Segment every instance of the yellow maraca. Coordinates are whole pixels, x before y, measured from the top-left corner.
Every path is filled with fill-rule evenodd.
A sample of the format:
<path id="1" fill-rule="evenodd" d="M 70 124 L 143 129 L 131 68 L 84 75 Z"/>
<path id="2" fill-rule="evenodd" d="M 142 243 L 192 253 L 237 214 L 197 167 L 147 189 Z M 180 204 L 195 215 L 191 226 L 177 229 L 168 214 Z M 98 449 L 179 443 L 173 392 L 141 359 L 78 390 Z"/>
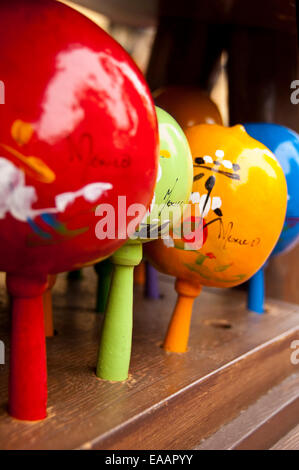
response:
<path id="1" fill-rule="evenodd" d="M 282 169 L 272 152 L 259 142 L 250 137 L 241 125 L 228 128 L 222 126 L 203 124 L 185 130 L 192 154 L 194 169 L 194 182 L 191 196 L 192 208 L 191 218 L 196 227 L 191 237 L 182 235 L 179 239 L 175 229 L 172 238 L 165 240 L 158 240 L 148 244 L 145 248 L 146 255 L 158 270 L 177 277 L 176 286 L 178 299 L 164 343 L 164 349 L 175 352 L 185 352 L 187 348 L 193 301 L 200 292 L 202 285 L 221 287 L 233 287 L 247 280 L 263 265 L 276 243 L 282 228 L 286 211 L 287 197 L 286 181 Z"/>

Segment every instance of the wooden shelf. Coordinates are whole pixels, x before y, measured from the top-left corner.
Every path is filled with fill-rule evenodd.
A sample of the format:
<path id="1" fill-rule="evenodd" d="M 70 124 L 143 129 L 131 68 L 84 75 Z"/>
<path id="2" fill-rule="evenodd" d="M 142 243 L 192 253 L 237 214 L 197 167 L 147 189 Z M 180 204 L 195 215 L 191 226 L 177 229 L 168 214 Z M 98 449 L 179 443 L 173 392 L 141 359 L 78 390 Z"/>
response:
<path id="1" fill-rule="evenodd" d="M 276 418 L 276 431 L 267 442 L 260 437 L 259 443 L 269 448 L 298 425 L 299 393 L 299 367 L 291 364 L 291 342 L 299 337 L 299 306 L 271 300 L 267 304 L 267 314 L 260 316 L 248 312 L 245 307 L 245 293 L 235 290 L 205 290 L 195 304 L 189 350 L 186 354 L 166 354 L 160 347 L 175 300 L 172 278 L 160 276 L 162 299 L 155 301 L 144 300 L 141 287 L 135 289 L 133 349 L 129 381 L 122 383 L 109 383 L 96 379 L 94 372 L 102 316 L 94 313 L 96 278 L 92 269 L 85 269 L 83 280 L 68 282 L 64 276 L 60 276 L 54 291 L 55 326 L 58 335 L 47 340 L 49 397 L 47 419 L 37 423 L 25 423 L 13 419 L 6 413 L 8 362 L 0 368 L 0 449 L 188 449 L 199 448 L 214 437 L 213 448 L 232 447 L 234 443 L 221 441 L 219 434 L 226 426 L 235 424 L 234 442 L 245 442 L 254 445 L 254 440 L 244 440 L 245 435 L 257 436 L 270 415 Z M 0 291 L 0 338 L 6 342 L 8 354 L 8 318 L 5 288 Z M 257 405 L 261 399 L 263 404 L 263 418 L 256 427 L 240 420 L 241 412 Z M 265 405 L 265 398 L 271 393 L 282 398 L 276 407 Z"/>
<path id="2" fill-rule="evenodd" d="M 299 450 L 299 425 L 291 431 L 279 441 L 270 449 L 272 450 Z"/>

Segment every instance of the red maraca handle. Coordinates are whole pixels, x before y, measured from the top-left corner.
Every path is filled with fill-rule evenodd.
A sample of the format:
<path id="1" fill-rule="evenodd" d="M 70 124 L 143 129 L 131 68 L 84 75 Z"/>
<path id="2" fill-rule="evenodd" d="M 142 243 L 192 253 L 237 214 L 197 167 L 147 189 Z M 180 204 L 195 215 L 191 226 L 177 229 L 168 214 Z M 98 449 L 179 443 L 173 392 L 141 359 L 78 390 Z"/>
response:
<path id="1" fill-rule="evenodd" d="M 55 275 L 49 275 L 48 278 L 48 286 L 46 290 L 43 295 L 44 320 L 45 324 L 45 333 L 46 337 L 53 337 L 54 335 L 53 311 L 52 304 L 52 288 L 54 287 L 56 280 L 57 276 Z"/>
<path id="2" fill-rule="evenodd" d="M 46 355 L 44 322 L 43 303 L 43 294 L 47 287 L 46 277 L 43 279 L 34 279 L 8 274 L 7 277 L 7 288 L 12 297 L 12 321 L 11 344 L 10 371 L 9 412 L 14 418 L 32 421 L 43 419 L 46 417 L 47 392 L 47 378 Z"/>

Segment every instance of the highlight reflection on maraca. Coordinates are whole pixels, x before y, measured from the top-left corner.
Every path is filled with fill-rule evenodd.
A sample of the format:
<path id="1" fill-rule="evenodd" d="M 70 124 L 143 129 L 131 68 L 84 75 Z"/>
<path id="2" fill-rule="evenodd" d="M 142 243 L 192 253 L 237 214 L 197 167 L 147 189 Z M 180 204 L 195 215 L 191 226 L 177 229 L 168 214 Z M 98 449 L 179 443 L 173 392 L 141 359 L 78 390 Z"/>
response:
<path id="1" fill-rule="evenodd" d="M 5 82 L 6 104 L 0 108 L 0 269 L 7 272 L 7 287 L 13 298 L 9 411 L 16 419 L 37 420 L 46 417 L 47 384 L 44 320 L 42 295 L 47 289 L 47 275 L 74 269 L 108 256 L 125 242 L 125 238 L 99 240 L 95 234 L 96 219 L 95 210 L 99 203 L 109 204 L 117 209 L 118 195 L 126 195 L 128 204 L 139 203 L 148 207 L 153 195 L 158 163 L 158 131 L 154 107 L 146 83 L 128 54 L 108 35 L 88 19 L 67 6 L 55 1 L 12 0 L 0 4 L 0 31 L 1 79 Z M 126 234 L 128 224 L 134 217 L 128 217 L 127 221 L 116 221 L 116 230 Z"/>
<path id="2" fill-rule="evenodd" d="M 299 177 L 299 135 L 295 132 L 281 125 L 265 123 L 251 123 L 243 125 L 250 136 L 261 142 L 273 152 L 278 160 L 284 172 L 287 181 L 288 197 L 286 216 L 283 228 L 278 241 L 271 255 L 272 256 L 278 255 L 292 248 L 298 242 L 299 232 L 299 189 L 298 185 Z M 248 295 L 248 306 L 249 310 L 259 313 L 264 313 L 264 269 L 262 268 L 249 280 Z"/>
<path id="3" fill-rule="evenodd" d="M 186 130 L 186 134 L 192 153 L 194 169 L 194 180 L 191 197 L 192 203 L 199 212 L 201 222 L 197 227 L 203 231 L 198 249 L 194 249 L 187 240 L 179 239 L 160 240 L 152 242 L 145 247 L 145 254 L 158 269 L 177 278 L 176 285 L 178 300 L 164 343 L 165 350 L 177 352 L 185 352 L 187 348 L 193 299 L 199 294 L 202 285 L 220 287 L 230 287 L 238 285 L 252 276 L 264 262 L 277 242 L 284 220 L 287 199 L 286 184 L 282 169 L 275 157 L 267 148 L 250 137 L 242 126 L 227 128 L 215 125 L 199 125 Z"/>
<path id="4" fill-rule="evenodd" d="M 160 150 L 159 169 L 154 196 L 150 209 L 136 230 L 135 237 L 129 241 L 110 258 L 114 265 L 102 332 L 97 365 L 97 376 L 105 380 L 122 381 L 127 379 L 131 355 L 133 303 L 133 268 L 140 263 L 142 258 L 142 243 L 159 236 L 170 228 L 172 223 L 177 224 L 181 219 L 183 206 L 188 201 L 192 186 L 192 158 L 187 140 L 181 128 L 171 116 L 160 108 L 156 108 L 159 126 Z"/>

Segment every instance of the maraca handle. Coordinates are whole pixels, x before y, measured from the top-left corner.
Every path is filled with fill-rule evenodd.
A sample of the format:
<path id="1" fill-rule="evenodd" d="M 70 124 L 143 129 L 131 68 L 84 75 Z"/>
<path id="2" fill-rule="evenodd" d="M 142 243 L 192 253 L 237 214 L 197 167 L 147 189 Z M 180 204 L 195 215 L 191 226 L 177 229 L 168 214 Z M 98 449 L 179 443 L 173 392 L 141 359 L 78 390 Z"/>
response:
<path id="1" fill-rule="evenodd" d="M 158 274 L 155 268 L 148 262 L 146 262 L 146 275 L 145 292 L 145 296 L 150 299 L 159 299 L 160 297 L 159 291 Z"/>
<path id="2" fill-rule="evenodd" d="M 191 319 L 194 300 L 201 292 L 201 286 L 197 285 L 193 285 L 183 280 L 178 279 L 175 284 L 175 288 L 178 294 L 178 298 L 168 329 L 163 345 L 163 349 L 170 352 L 182 353 L 187 352 Z"/>
<path id="3" fill-rule="evenodd" d="M 145 261 L 142 261 L 139 265 L 138 264 L 134 270 L 134 284 L 141 285 L 145 285 L 146 274 Z"/>
<path id="4" fill-rule="evenodd" d="M 9 408 L 9 412 L 14 418 L 32 421 L 44 419 L 46 416 L 47 394 L 47 374 L 44 320 L 43 303 L 43 294 L 47 286 L 46 280 L 36 280 L 15 276 L 7 274 L 7 285 L 9 293 L 12 295 L 12 321 L 11 344 L 10 373 Z"/>
<path id="5" fill-rule="evenodd" d="M 46 337 L 53 337 L 54 335 L 53 309 L 52 302 L 52 288 L 54 287 L 56 280 L 57 275 L 49 275 L 48 278 L 48 286 L 46 290 L 43 295 L 44 320 L 45 324 L 45 333 Z"/>
<path id="6" fill-rule="evenodd" d="M 72 281 L 82 280 L 82 270 L 80 269 L 77 270 L 74 270 L 69 272 L 67 278 Z"/>
<path id="7" fill-rule="evenodd" d="M 248 309 L 256 313 L 260 314 L 264 314 L 264 295 L 265 297 L 264 290 L 265 292 L 264 285 L 264 269 L 263 267 L 258 271 L 250 278 L 248 288 Z"/>
<path id="8" fill-rule="evenodd" d="M 96 302 L 96 312 L 101 313 L 105 312 L 111 283 L 111 279 L 112 275 L 113 265 L 110 259 L 108 258 L 95 265 L 95 269 L 98 275 L 97 297 Z"/>
<path id="9" fill-rule="evenodd" d="M 123 381 L 127 379 L 128 375 L 131 353 L 133 314 L 133 276 L 134 266 L 138 265 L 142 259 L 142 244 L 139 241 L 135 244 L 127 244 L 119 249 L 111 258 L 114 265 L 108 301 L 104 321 L 99 351 L 98 361 L 96 375 L 102 379 L 112 381 Z"/>

